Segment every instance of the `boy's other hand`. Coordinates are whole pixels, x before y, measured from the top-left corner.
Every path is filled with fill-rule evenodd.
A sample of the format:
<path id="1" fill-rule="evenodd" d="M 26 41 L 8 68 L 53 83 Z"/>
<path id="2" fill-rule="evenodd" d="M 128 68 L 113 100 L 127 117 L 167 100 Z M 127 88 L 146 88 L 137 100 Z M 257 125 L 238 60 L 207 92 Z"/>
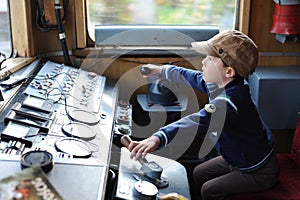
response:
<path id="1" fill-rule="evenodd" d="M 133 141 L 129 144 L 128 149 L 131 153 L 130 158 L 136 160 L 137 160 L 142 157 L 144 158 L 147 154 L 157 149 L 159 146 L 160 141 L 158 137 L 156 136 L 152 136 L 150 137 L 145 139 L 139 142 L 137 141 Z"/>

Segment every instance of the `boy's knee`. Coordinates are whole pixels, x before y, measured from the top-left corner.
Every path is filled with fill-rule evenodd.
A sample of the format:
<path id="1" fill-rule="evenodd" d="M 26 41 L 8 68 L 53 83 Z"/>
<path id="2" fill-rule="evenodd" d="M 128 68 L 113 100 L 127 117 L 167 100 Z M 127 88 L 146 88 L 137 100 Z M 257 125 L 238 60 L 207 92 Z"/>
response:
<path id="1" fill-rule="evenodd" d="M 203 184 L 201 188 L 201 196 L 203 200 L 213 199 L 215 198 L 217 193 L 215 189 L 214 190 L 214 185 L 210 184 L 210 182 L 207 182 Z"/>

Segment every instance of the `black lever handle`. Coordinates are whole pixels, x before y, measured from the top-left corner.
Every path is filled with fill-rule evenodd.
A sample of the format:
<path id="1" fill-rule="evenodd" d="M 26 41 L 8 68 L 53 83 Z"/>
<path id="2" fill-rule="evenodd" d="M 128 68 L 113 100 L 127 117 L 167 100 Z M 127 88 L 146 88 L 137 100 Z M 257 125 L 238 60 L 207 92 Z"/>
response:
<path id="1" fill-rule="evenodd" d="M 146 76 L 150 74 L 151 73 L 151 69 L 148 67 L 144 66 L 140 68 L 140 70 L 141 74 Z"/>

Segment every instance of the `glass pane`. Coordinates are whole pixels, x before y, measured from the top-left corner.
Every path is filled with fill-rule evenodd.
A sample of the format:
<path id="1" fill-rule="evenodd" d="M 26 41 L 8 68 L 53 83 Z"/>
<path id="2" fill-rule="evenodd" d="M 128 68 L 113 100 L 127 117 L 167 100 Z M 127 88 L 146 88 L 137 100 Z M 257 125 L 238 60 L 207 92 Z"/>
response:
<path id="1" fill-rule="evenodd" d="M 220 27 L 220 30 L 229 29 L 233 28 L 234 25 L 236 0 L 158 0 L 87 0 L 88 12 L 88 27 L 90 35 L 93 39 L 94 29 L 95 25 L 216 25 Z"/>
<path id="2" fill-rule="evenodd" d="M 0 35 L 0 47 L 1 57 L 2 57 L 4 53 L 5 57 L 9 57 L 10 56 L 12 51 L 11 42 L 11 36 L 10 21 L 8 5 L 8 1 L 6 0 L 0 0 L 0 30 L 1 28 Z"/>

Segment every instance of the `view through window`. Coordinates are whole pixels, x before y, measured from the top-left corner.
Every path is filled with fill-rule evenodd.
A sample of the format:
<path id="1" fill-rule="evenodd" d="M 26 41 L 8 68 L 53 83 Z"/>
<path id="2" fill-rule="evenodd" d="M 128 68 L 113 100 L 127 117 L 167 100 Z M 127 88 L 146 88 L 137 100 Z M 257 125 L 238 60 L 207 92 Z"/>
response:
<path id="1" fill-rule="evenodd" d="M 214 25 L 218 26 L 221 30 L 230 29 L 234 28 L 236 0 L 157 0 L 87 0 L 88 14 L 88 27 L 91 38 L 94 39 L 94 31 L 95 25 Z"/>
<path id="2" fill-rule="evenodd" d="M 6 58 L 10 56 L 12 51 L 11 42 L 11 36 L 10 21 L 8 5 L 8 1 L 6 0 L 0 0 L 0 30 L 1 28 L 0 37 L 0 49 L 1 57 L 0 61 L 2 62 L 5 57 L 7 57 Z"/>

